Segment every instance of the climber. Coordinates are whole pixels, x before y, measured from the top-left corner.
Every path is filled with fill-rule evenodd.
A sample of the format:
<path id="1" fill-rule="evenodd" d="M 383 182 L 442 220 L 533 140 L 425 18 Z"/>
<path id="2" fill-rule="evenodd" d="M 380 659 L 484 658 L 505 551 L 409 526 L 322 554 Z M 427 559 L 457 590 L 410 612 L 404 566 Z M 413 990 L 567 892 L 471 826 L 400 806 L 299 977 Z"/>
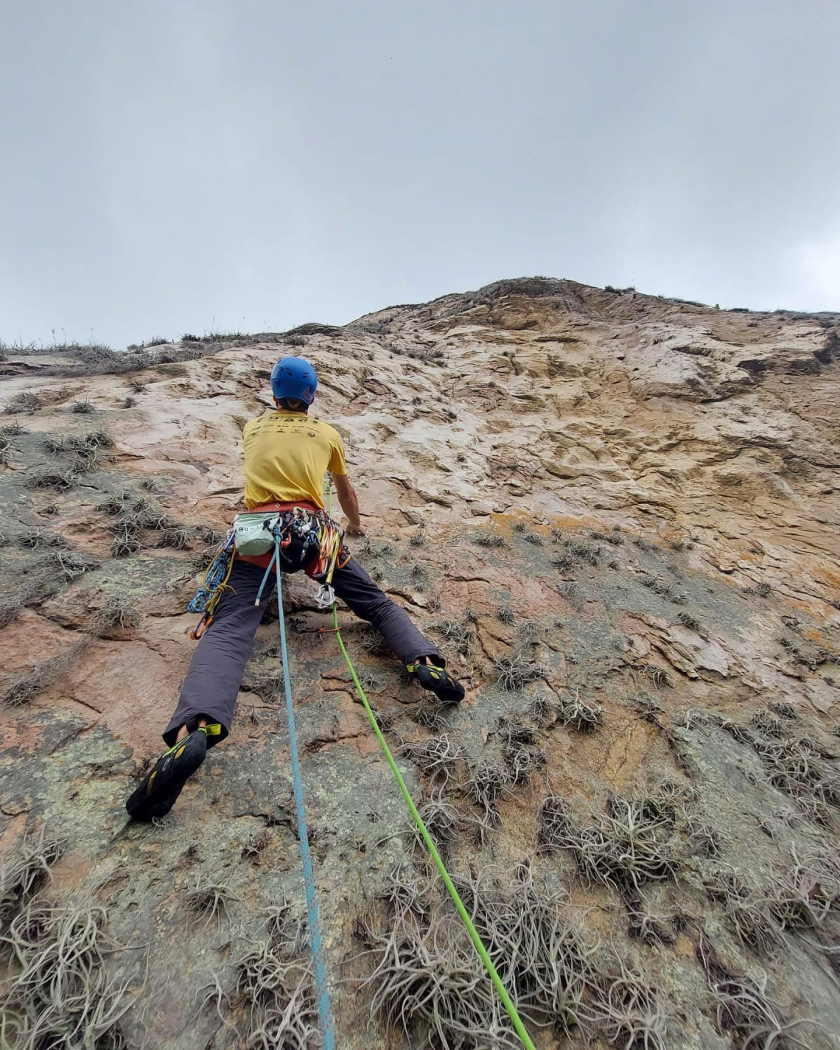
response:
<path id="1" fill-rule="evenodd" d="M 133 819 L 147 820 L 168 814 L 190 775 L 203 763 L 207 749 L 228 736 L 245 667 L 251 652 L 255 634 L 276 581 L 265 588 L 263 603 L 255 604 L 270 557 L 246 557 L 232 553 L 233 561 L 218 604 L 192 658 L 174 714 L 162 737 L 169 747 L 125 804 Z M 346 533 L 364 536 L 357 497 L 347 475 L 342 438 L 336 429 L 307 415 L 317 388 L 316 370 L 302 357 L 281 359 L 271 373 L 271 387 L 276 409 L 248 422 L 244 429 L 245 505 L 250 512 L 279 512 L 283 518 L 324 523 L 323 484 L 327 472 L 332 476 L 340 504 L 347 517 Z M 445 671 L 445 661 L 435 645 L 420 632 L 404 610 L 384 594 L 343 546 L 331 579 L 336 595 L 384 636 L 385 641 L 405 666 L 413 680 L 444 703 L 459 703 L 464 697 L 464 687 Z M 307 558 L 298 567 L 287 559 L 282 566 L 286 572 L 301 567 L 311 573 L 320 553 L 307 534 L 295 549 Z"/>

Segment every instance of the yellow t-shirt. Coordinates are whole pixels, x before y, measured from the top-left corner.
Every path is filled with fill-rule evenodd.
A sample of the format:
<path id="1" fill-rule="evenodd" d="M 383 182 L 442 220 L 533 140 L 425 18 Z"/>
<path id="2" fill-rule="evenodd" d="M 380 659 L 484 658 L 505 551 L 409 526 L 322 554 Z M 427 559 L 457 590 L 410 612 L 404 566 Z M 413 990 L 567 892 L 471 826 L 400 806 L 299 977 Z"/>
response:
<path id="1" fill-rule="evenodd" d="M 335 428 L 306 414 L 277 410 L 250 421 L 244 427 L 245 504 L 248 509 L 269 502 L 291 502 L 301 498 L 323 508 L 323 480 L 327 471 L 334 475 L 347 474 L 342 437 Z"/>

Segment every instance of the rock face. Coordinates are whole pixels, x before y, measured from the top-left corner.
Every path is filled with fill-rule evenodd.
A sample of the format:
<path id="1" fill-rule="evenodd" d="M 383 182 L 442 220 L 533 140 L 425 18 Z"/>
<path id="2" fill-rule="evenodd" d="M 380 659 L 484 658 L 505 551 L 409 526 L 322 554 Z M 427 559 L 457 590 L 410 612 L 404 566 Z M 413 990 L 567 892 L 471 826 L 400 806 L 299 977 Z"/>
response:
<path id="1" fill-rule="evenodd" d="M 350 545 L 358 559 L 441 645 L 468 694 L 459 710 L 437 711 L 345 609 L 343 635 L 406 778 L 540 1047 L 584 1044 L 667 1047 L 840 1046 L 840 499 L 840 316 L 732 311 L 534 277 L 371 314 L 342 328 L 311 324 L 288 333 L 194 339 L 122 355 L 89 349 L 3 355 L 0 612 L 5 701 L 0 759 L 6 1043 L 70 1046 L 176 1048 L 318 1046 L 311 995 L 275 617 L 261 625 L 230 740 L 215 750 L 159 827 L 127 824 L 122 802 L 160 743 L 194 646 L 186 607 L 209 555 L 240 504 L 242 424 L 269 406 L 268 373 L 279 355 L 304 354 L 322 380 L 314 413 L 341 428 L 369 536 Z M 519 1045 L 420 848 L 332 635 L 307 630 L 327 625 L 308 580 L 293 577 L 286 588 L 299 736 L 339 1047 L 507 1047 Z M 57 946 L 69 929 L 90 970 L 83 1008 Z M 54 977 L 62 995 L 40 994 Z"/>

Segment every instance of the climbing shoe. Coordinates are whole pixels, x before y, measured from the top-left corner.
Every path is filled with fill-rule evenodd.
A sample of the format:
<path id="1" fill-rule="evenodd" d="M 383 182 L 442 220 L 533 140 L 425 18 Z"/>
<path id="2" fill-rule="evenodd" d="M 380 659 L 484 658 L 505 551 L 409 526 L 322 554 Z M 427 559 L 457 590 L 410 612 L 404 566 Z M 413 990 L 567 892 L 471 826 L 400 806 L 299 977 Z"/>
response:
<path id="1" fill-rule="evenodd" d="M 181 792 L 188 778 L 197 770 L 204 760 L 207 749 L 207 735 L 219 730 L 217 726 L 198 727 L 159 757 L 154 767 L 127 800 L 126 809 L 132 819 L 146 821 L 162 817 L 168 814 Z"/>
<path id="2" fill-rule="evenodd" d="M 455 679 L 448 674 L 445 669 L 430 664 L 417 663 L 406 666 L 414 680 L 423 688 L 434 693 L 442 703 L 447 704 L 459 703 L 464 699 L 465 693 L 464 687 Z"/>

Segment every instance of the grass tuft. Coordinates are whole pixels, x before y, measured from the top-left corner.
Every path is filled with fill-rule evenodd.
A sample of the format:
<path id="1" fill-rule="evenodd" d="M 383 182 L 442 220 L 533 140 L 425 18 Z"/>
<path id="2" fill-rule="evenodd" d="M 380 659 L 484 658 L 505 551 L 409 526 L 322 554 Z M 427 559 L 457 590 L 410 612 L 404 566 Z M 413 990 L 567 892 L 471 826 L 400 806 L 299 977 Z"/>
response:
<path id="1" fill-rule="evenodd" d="M 498 803 L 502 797 L 507 776 L 506 771 L 496 763 L 482 762 L 473 768 L 466 785 L 468 797 L 472 803 L 481 808 L 480 831 L 480 842 L 484 842 L 487 831 L 499 827 L 501 822 L 498 810 Z"/>
<path id="2" fill-rule="evenodd" d="M 183 549 L 188 545 L 190 537 L 187 529 L 180 527 L 170 527 L 162 530 L 156 546 L 159 548 Z"/>
<path id="3" fill-rule="evenodd" d="M 251 943 L 237 961 L 236 992 L 247 1012 L 248 1031 L 245 1045 L 266 1050 L 303 1050 L 320 1045 L 314 984 L 310 968 L 300 959 L 302 938 L 299 933 L 296 938 L 276 937 Z"/>
<path id="4" fill-rule="evenodd" d="M 390 651 L 382 634 L 375 628 L 368 626 L 362 630 L 359 642 L 361 648 L 365 652 L 373 656 L 380 656 L 388 654 Z"/>
<path id="5" fill-rule="evenodd" d="M 75 644 L 72 648 L 62 655 L 46 660 L 23 672 L 7 677 L 0 693 L 0 702 L 12 706 L 21 706 L 27 703 L 55 679 L 67 670 L 90 642 L 86 639 Z"/>
<path id="6" fill-rule="evenodd" d="M 655 594 L 678 605 L 683 605 L 687 603 L 688 599 L 688 595 L 683 592 L 675 591 L 672 584 L 661 577 L 649 574 L 645 574 L 640 578 L 639 582 Z"/>
<path id="7" fill-rule="evenodd" d="M 762 954 L 768 954 L 780 944 L 780 927 L 773 917 L 767 900 L 751 892 L 735 869 L 717 869 L 710 872 L 703 882 L 703 886 L 710 900 L 720 904 L 740 943 Z"/>
<path id="8" fill-rule="evenodd" d="M 668 1019 L 650 981 L 638 970 L 629 966 L 616 955 L 617 966 L 599 977 L 599 989 L 596 1015 L 598 1026 L 609 1043 L 614 1047 L 639 1048 L 646 1050 L 667 1050 Z"/>
<path id="9" fill-rule="evenodd" d="M 540 678 L 542 673 L 538 667 L 522 649 L 515 649 L 509 655 L 497 659 L 494 663 L 494 669 L 496 676 L 496 683 L 504 692 L 514 692 L 522 690 L 528 684 Z"/>
<path id="10" fill-rule="evenodd" d="M 66 538 L 61 535 L 42 528 L 30 528 L 20 535 L 18 542 L 23 547 L 31 549 L 52 549 L 67 548 L 69 544 Z"/>
<path id="11" fill-rule="evenodd" d="M 409 573 L 410 578 L 413 585 L 418 591 L 422 591 L 426 590 L 430 582 L 429 572 L 426 566 L 416 563 L 411 566 Z"/>
<path id="12" fill-rule="evenodd" d="M 452 742 L 445 732 L 439 736 L 415 743 L 404 743 L 399 751 L 400 755 L 409 759 L 417 764 L 423 774 L 428 777 L 431 783 L 444 789 L 454 777 L 454 769 L 464 753 L 461 746 Z"/>
<path id="13" fill-rule="evenodd" d="M 113 531 L 113 538 L 109 548 L 111 555 L 115 558 L 129 556 L 137 552 L 141 546 L 138 527 L 127 521 L 119 521 Z"/>
<path id="14" fill-rule="evenodd" d="M 463 621 L 449 619 L 443 621 L 435 627 L 452 646 L 458 654 L 467 657 L 472 655 L 477 637 L 476 631 L 471 620 L 466 615 Z"/>
<path id="15" fill-rule="evenodd" d="M 473 538 L 473 542 L 480 547 L 491 549 L 499 549 L 507 547 L 507 543 L 503 536 L 494 534 L 482 533 Z"/>
<path id="16" fill-rule="evenodd" d="M 642 667 L 642 672 L 650 678 L 656 688 L 663 686 L 673 688 L 675 684 L 672 674 L 666 669 L 650 662 Z"/>
<path id="17" fill-rule="evenodd" d="M 541 851 L 549 853 L 565 848 L 573 854 L 581 874 L 588 883 L 598 883 L 637 892 L 643 883 L 671 878 L 677 867 L 674 840 L 675 819 L 674 804 L 669 798 L 660 796 L 629 800 L 617 796 L 610 799 L 605 813 L 592 814 L 592 822 L 581 827 L 573 823 L 564 800 L 558 796 L 548 796 L 540 810 L 538 844 Z"/>
<path id="18" fill-rule="evenodd" d="M 680 624 L 702 635 L 703 629 L 700 623 L 694 616 L 687 612 L 681 612 L 677 615 L 677 619 Z"/>
<path id="19" fill-rule="evenodd" d="M 596 530 L 589 531 L 590 538 L 600 542 L 605 542 L 615 546 L 624 544 L 624 538 L 620 531 L 612 531 L 608 533 Z"/>
<path id="20" fill-rule="evenodd" d="M 40 556 L 36 564 L 36 570 L 42 573 L 46 580 L 59 580 L 66 584 L 71 582 L 85 573 L 99 567 L 99 563 L 90 558 L 59 546 L 46 548 Z"/>
<path id="21" fill-rule="evenodd" d="M 435 794 L 419 805 L 418 812 L 442 857 L 448 860 L 452 846 L 457 840 L 465 824 L 463 816 L 454 805 L 448 802 L 439 794 Z M 424 845 L 422 836 L 410 816 L 406 814 L 407 819 L 414 834 L 416 846 L 422 849 Z"/>
<path id="22" fill-rule="evenodd" d="M 770 911 L 782 930 L 815 930 L 826 926 L 830 918 L 840 910 L 840 860 L 818 853 L 800 858 L 794 845 L 790 851 L 790 863 L 776 869 L 774 886 L 767 896 Z"/>
<path id="23" fill-rule="evenodd" d="M 674 938 L 670 931 L 654 916 L 647 911 L 643 899 L 638 894 L 625 893 L 624 902 L 627 909 L 629 921 L 628 932 L 631 937 L 639 939 L 651 946 L 664 944 L 669 945 L 674 944 Z"/>
<path id="24" fill-rule="evenodd" d="M 493 1047 L 497 1050 L 514 1050 L 521 1045 L 463 928 L 431 881 L 409 878 L 403 868 L 393 870 L 381 896 L 388 908 L 380 931 L 370 915 L 357 924 L 373 962 L 373 971 L 365 983 L 372 988 L 370 1012 L 406 1037 L 409 1044 L 465 1050 Z M 566 897 L 536 879 L 527 865 L 521 865 L 514 880 L 504 887 L 490 877 L 472 875 L 455 880 L 471 916 L 527 1026 L 553 1025 L 563 1035 L 578 1031 L 590 1035 L 590 1011 L 585 1001 L 593 980 L 593 948 L 580 931 L 578 920 Z"/>
<path id="25" fill-rule="evenodd" d="M 722 963 L 707 936 L 702 932 L 696 954 L 705 974 L 715 1007 L 715 1021 L 718 1032 L 731 1040 L 737 1050 L 753 1050 L 758 1047 L 791 1049 L 797 1046 L 807 1050 L 812 1044 L 793 1038 L 790 1033 L 796 1027 L 806 1021 L 787 1022 L 778 1006 L 767 994 L 766 977 L 760 984 L 748 977 L 735 974 Z"/>
<path id="26" fill-rule="evenodd" d="M 438 733 L 449 726 L 447 716 L 450 712 L 451 705 L 445 705 L 433 702 L 416 705 L 411 716 L 413 721 L 418 725 L 434 733 Z"/>
<path id="27" fill-rule="evenodd" d="M 502 756 L 507 780 L 512 783 L 519 784 L 527 783 L 533 774 L 545 765 L 546 759 L 544 750 L 540 744 L 535 729 L 521 722 L 503 720 L 501 725 L 502 733 Z"/>
<path id="28" fill-rule="evenodd" d="M 579 698 L 579 689 L 573 697 L 562 697 L 556 707 L 558 721 L 564 726 L 571 725 L 582 732 L 592 732 L 601 725 L 603 720 L 602 709 L 599 705 L 589 704 Z"/>
<path id="29" fill-rule="evenodd" d="M 78 482 L 78 473 L 69 469 L 62 470 L 57 468 L 45 468 L 28 475 L 26 485 L 33 490 L 54 489 L 58 491 L 68 491 Z"/>
<path id="30" fill-rule="evenodd" d="M 26 427 L 16 421 L 11 423 L 3 425 L 0 429 L 0 439 L 7 440 L 11 438 L 24 435 L 29 433 Z"/>
<path id="31" fill-rule="evenodd" d="M 33 574 L 26 576 L 16 589 L 7 591 L 0 595 L 0 628 L 4 627 L 15 620 L 17 615 L 28 603 L 45 597 L 50 590 L 51 576 L 43 571 L 39 571 Z"/>
<path id="32" fill-rule="evenodd" d="M 558 705 L 553 702 L 550 698 L 542 694 L 538 694 L 533 700 L 529 708 L 529 717 L 541 728 L 550 728 L 557 724 L 559 717 L 559 712 Z"/>
<path id="33" fill-rule="evenodd" d="M 604 549 L 597 544 L 578 539 L 571 539 L 564 541 L 564 546 L 568 556 L 573 560 L 582 561 L 587 564 L 594 567 L 598 565 Z"/>
<path id="34" fill-rule="evenodd" d="M 127 596 L 122 595 L 109 597 L 103 606 L 92 615 L 87 627 L 89 633 L 96 636 L 101 636 L 118 627 L 124 629 L 132 629 L 138 625 L 140 617 L 137 608 Z"/>
<path id="35" fill-rule="evenodd" d="M 8 414 L 33 414 L 41 409 L 45 406 L 45 402 L 40 394 L 29 391 L 22 391 L 11 398 L 4 407 L 3 411 Z"/>
<path id="36" fill-rule="evenodd" d="M 799 717 L 797 710 L 791 703 L 784 702 L 771 702 L 768 706 L 769 710 L 782 718 L 790 720 L 797 720 Z"/>
<path id="37" fill-rule="evenodd" d="M 97 510 L 109 516 L 116 516 L 125 513 L 127 502 L 130 498 L 127 493 L 117 494 L 110 493 L 102 502 L 97 505 Z"/>
<path id="38" fill-rule="evenodd" d="M 12 923 L 6 938 L 12 949 L 16 965 L 6 996 L 3 1029 L 4 1042 L 21 1050 L 39 1050 L 46 1047 L 122 1048 L 126 1045 L 119 1026 L 120 1020 L 134 1003 L 136 996 L 128 995 L 129 981 L 105 976 L 107 960 L 114 951 L 122 949 L 105 932 L 107 913 L 102 906 L 88 902 L 75 902 L 59 907 L 35 901 L 26 905 Z"/>
<path id="39" fill-rule="evenodd" d="M 819 823 L 829 823 L 829 807 L 840 808 L 840 777 L 825 757 L 816 752 L 807 739 L 788 738 L 781 740 L 750 737 L 750 742 L 767 770 L 770 783 L 793 798 L 804 812 Z"/>
<path id="40" fill-rule="evenodd" d="M 0 933 L 6 930 L 14 917 L 43 887 L 50 876 L 50 868 L 62 854 L 64 847 L 60 840 L 47 835 L 45 826 L 36 836 L 25 835 L 16 851 L 3 867 L 0 877 Z"/>
<path id="41" fill-rule="evenodd" d="M 767 709 L 759 710 L 751 719 L 750 723 L 757 731 L 771 737 L 780 738 L 784 736 L 786 732 L 786 725 L 773 712 Z"/>
<path id="42" fill-rule="evenodd" d="M 693 853 L 706 857 L 717 857 L 721 851 L 723 843 L 723 838 L 719 831 L 706 819 L 689 813 L 685 822 L 686 831 L 690 848 Z"/>
<path id="43" fill-rule="evenodd" d="M 54 435 L 47 435 L 42 442 L 43 449 L 53 455 L 63 455 L 68 451 L 67 438 Z"/>
<path id="44" fill-rule="evenodd" d="M 235 903 L 241 903 L 241 899 L 230 890 L 226 885 L 203 881 L 199 878 L 194 886 L 185 893 L 184 902 L 187 907 L 206 918 L 206 924 L 228 918 L 231 906 Z"/>

